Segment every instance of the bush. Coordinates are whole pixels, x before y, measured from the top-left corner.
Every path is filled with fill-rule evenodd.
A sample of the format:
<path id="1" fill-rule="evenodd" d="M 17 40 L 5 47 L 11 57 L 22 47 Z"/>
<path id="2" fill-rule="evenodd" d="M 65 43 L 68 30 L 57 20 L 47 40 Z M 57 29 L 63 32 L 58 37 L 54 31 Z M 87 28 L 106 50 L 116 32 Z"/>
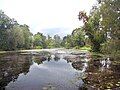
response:
<path id="1" fill-rule="evenodd" d="M 80 47 L 79 46 L 75 46 L 74 49 L 80 49 Z"/>
<path id="2" fill-rule="evenodd" d="M 120 45 L 119 47 L 120 41 L 118 40 L 109 40 L 109 41 L 103 44 L 102 45 L 101 52 L 105 54 L 117 55 L 120 54 Z"/>
<path id="3" fill-rule="evenodd" d="M 42 46 L 36 46 L 35 49 L 42 49 Z"/>

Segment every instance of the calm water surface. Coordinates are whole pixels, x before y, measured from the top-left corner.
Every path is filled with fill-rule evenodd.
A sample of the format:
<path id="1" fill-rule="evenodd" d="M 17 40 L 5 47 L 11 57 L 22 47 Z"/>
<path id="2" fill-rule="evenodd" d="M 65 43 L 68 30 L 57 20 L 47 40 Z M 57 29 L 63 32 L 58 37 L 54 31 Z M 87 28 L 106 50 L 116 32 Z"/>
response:
<path id="1" fill-rule="evenodd" d="M 0 60 L 0 81 L 1 89 L 12 90 L 40 90 L 45 89 L 45 90 L 49 88 L 53 90 L 73 90 L 78 89 L 78 86 L 83 84 L 82 80 L 79 80 L 79 82 L 76 82 L 75 79 L 76 75 L 80 73 L 82 71 L 76 70 L 76 69 L 72 67 L 71 62 L 69 62 L 61 57 L 63 56 L 61 55 L 58 56 L 60 57 L 55 57 L 55 55 L 51 55 L 53 56 L 49 59 L 50 60 L 46 59 L 44 61 L 44 57 L 40 58 L 42 57 L 38 55 L 22 55 L 19 53 L 14 53 L 12 54 L 11 53 L 7 54 L 1 55 Z"/>
<path id="2" fill-rule="evenodd" d="M 80 55 L 74 55 L 70 54 L 68 55 L 64 53 L 56 53 L 45 56 L 40 54 L 33 54 L 9 53 L 8 54 L 4 54 L 0 55 L 0 89 L 3 90 L 88 90 L 96 90 L 101 88 L 102 89 L 114 88 L 115 90 L 119 90 L 120 80 L 120 65 L 118 64 L 113 64 L 113 62 L 112 61 L 108 59 L 107 61 L 104 59 L 98 59 L 94 61 L 94 60 L 89 58 L 78 56 Z"/>

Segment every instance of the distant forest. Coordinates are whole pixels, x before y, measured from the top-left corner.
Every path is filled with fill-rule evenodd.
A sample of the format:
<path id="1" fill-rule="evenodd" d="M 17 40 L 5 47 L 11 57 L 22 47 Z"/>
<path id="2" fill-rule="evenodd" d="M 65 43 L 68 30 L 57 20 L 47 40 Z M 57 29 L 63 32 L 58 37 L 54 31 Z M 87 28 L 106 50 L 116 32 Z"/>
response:
<path id="1" fill-rule="evenodd" d="M 118 0 L 98 0 L 98 4 L 97 4 L 94 6 L 92 8 L 89 15 L 87 15 L 85 11 L 80 11 L 79 14 L 79 20 L 82 20 L 84 24 L 82 27 L 79 27 L 72 31 L 71 35 L 68 35 L 62 38 L 58 35 L 54 35 L 54 37 L 48 36 L 50 35 L 46 36 L 39 32 L 34 35 L 30 32 L 29 27 L 27 24 L 21 25 L 14 19 L 9 18 L 1 9 L 0 14 L 0 50 L 6 50 L 6 51 L 10 50 L 29 49 L 33 49 L 52 48 L 62 48 L 60 47 L 71 48 L 79 49 L 82 47 L 90 47 L 92 52 L 100 52 L 108 54 L 115 53 L 120 53 L 120 1 Z"/>
<path id="2" fill-rule="evenodd" d="M 85 35 L 82 30 L 81 28 L 75 29 L 72 34 L 73 35 L 68 35 L 62 38 L 58 35 L 54 35 L 54 37 L 48 36 L 50 35 L 46 36 L 44 34 L 39 32 L 34 35 L 30 32 L 29 27 L 29 26 L 25 24 L 23 25 L 21 25 L 14 19 L 9 18 L 3 11 L 0 11 L 0 50 L 11 50 L 28 49 L 36 49 L 53 48 L 58 48 L 62 47 L 71 48 L 78 46 L 82 47 L 83 46 L 85 45 L 84 37 Z"/>

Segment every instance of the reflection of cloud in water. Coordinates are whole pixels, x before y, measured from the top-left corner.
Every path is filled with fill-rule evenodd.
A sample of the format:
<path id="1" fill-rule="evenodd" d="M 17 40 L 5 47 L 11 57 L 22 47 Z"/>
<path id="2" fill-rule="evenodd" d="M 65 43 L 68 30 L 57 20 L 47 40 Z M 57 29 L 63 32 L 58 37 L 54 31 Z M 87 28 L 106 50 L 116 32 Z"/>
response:
<path id="1" fill-rule="evenodd" d="M 42 69 L 48 69 L 48 67 L 47 67 L 43 64 L 38 64 L 34 62 L 33 63 L 34 69 L 36 67 Z"/>
<path id="2" fill-rule="evenodd" d="M 63 72 L 64 74 L 72 71 L 72 67 L 71 65 L 71 69 L 67 67 L 70 67 L 70 63 L 68 64 L 66 60 L 62 60 L 55 62 L 57 61 L 51 60 L 51 61 L 47 62 L 49 61 L 44 61 L 43 63 L 38 65 L 37 63 L 33 62 L 32 68 L 37 68 L 41 70 L 44 70 L 55 73 L 56 72 L 58 73 L 61 72 L 59 73 Z"/>
<path id="3" fill-rule="evenodd" d="M 10 84 L 8 89 L 13 87 L 13 85 L 15 85 L 14 89 L 16 89 L 22 87 L 22 89 L 27 90 L 32 88 L 36 90 L 41 90 L 44 85 L 45 87 L 47 83 L 50 83 L 56 86 L 58 85 L 57 90 L 77 90 L 79 86 L 83 84 L 81 77 L 84 76 L 84 72 L 86 69 L 88 60 L 83 58 L 83 61 L 81 61 L 82 59 L 78 58 L 78 59 L 80 62 L 78 66 L 79 68 L 79 65 L 82 65 L 80 70 L 77 69 L 72 67 L 72 63 L 74 63 L 75 59 L 74 61 L 69 63 L 62 57 L 69 55 L 71 55 L 69 51 L 66 52 L 60 51 L 55 54 L 52 53 L 52 55 L 50 59 L 50 62 L 48 59 L 44 59 L 44 55 L 42 55 L 40 56 L 39 54 L 35 55 L 32 56 L 34 57 L 30 57 L 30 61 L 32 58 L 32 65 L 30 66 L 30 70 L 28 67 L 29 73 L 28 71 L 27 75 L 22 74 L 18 77 L 17 81 L 13 84 L 13 83 Z M 76 77 L 75 83 L 71 85 L 71 80 L 75 79 Z M 75 75 L 77 73 L 81 76 L 80 78 Z M 25 69 L 26 68 L 26 64 L 24 64 Z M 58 61 L 56 61 L 55 57 L 56 57 Z M 73 56 L 78 56 L 76 55 L 72 55 Z"/>

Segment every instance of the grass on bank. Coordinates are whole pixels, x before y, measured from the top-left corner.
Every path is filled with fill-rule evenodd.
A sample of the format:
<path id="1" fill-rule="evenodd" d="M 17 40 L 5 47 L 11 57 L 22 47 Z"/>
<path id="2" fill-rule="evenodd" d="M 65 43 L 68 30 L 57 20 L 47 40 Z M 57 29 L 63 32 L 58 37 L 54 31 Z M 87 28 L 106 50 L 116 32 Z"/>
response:
<path id="1" fill-rule="evenodd" d="M 0 54 L 9 53 L 14 53 L 17 52 L 15 53 L 24 52 L 36 51 L 37 52 L 43 50 L 41 49 L 30 49 L 28 50 L 21 50 L 9 51 L 0 51 Z"/>
<path id="2" fill-rule="evenodd" d="M 76 49 L 84 51 L 91 51 L 91 49 L 92 51 L 91 46 L 87 46 L 79 47 L 81 46 L 77 46 L 73 48 Z"/>

